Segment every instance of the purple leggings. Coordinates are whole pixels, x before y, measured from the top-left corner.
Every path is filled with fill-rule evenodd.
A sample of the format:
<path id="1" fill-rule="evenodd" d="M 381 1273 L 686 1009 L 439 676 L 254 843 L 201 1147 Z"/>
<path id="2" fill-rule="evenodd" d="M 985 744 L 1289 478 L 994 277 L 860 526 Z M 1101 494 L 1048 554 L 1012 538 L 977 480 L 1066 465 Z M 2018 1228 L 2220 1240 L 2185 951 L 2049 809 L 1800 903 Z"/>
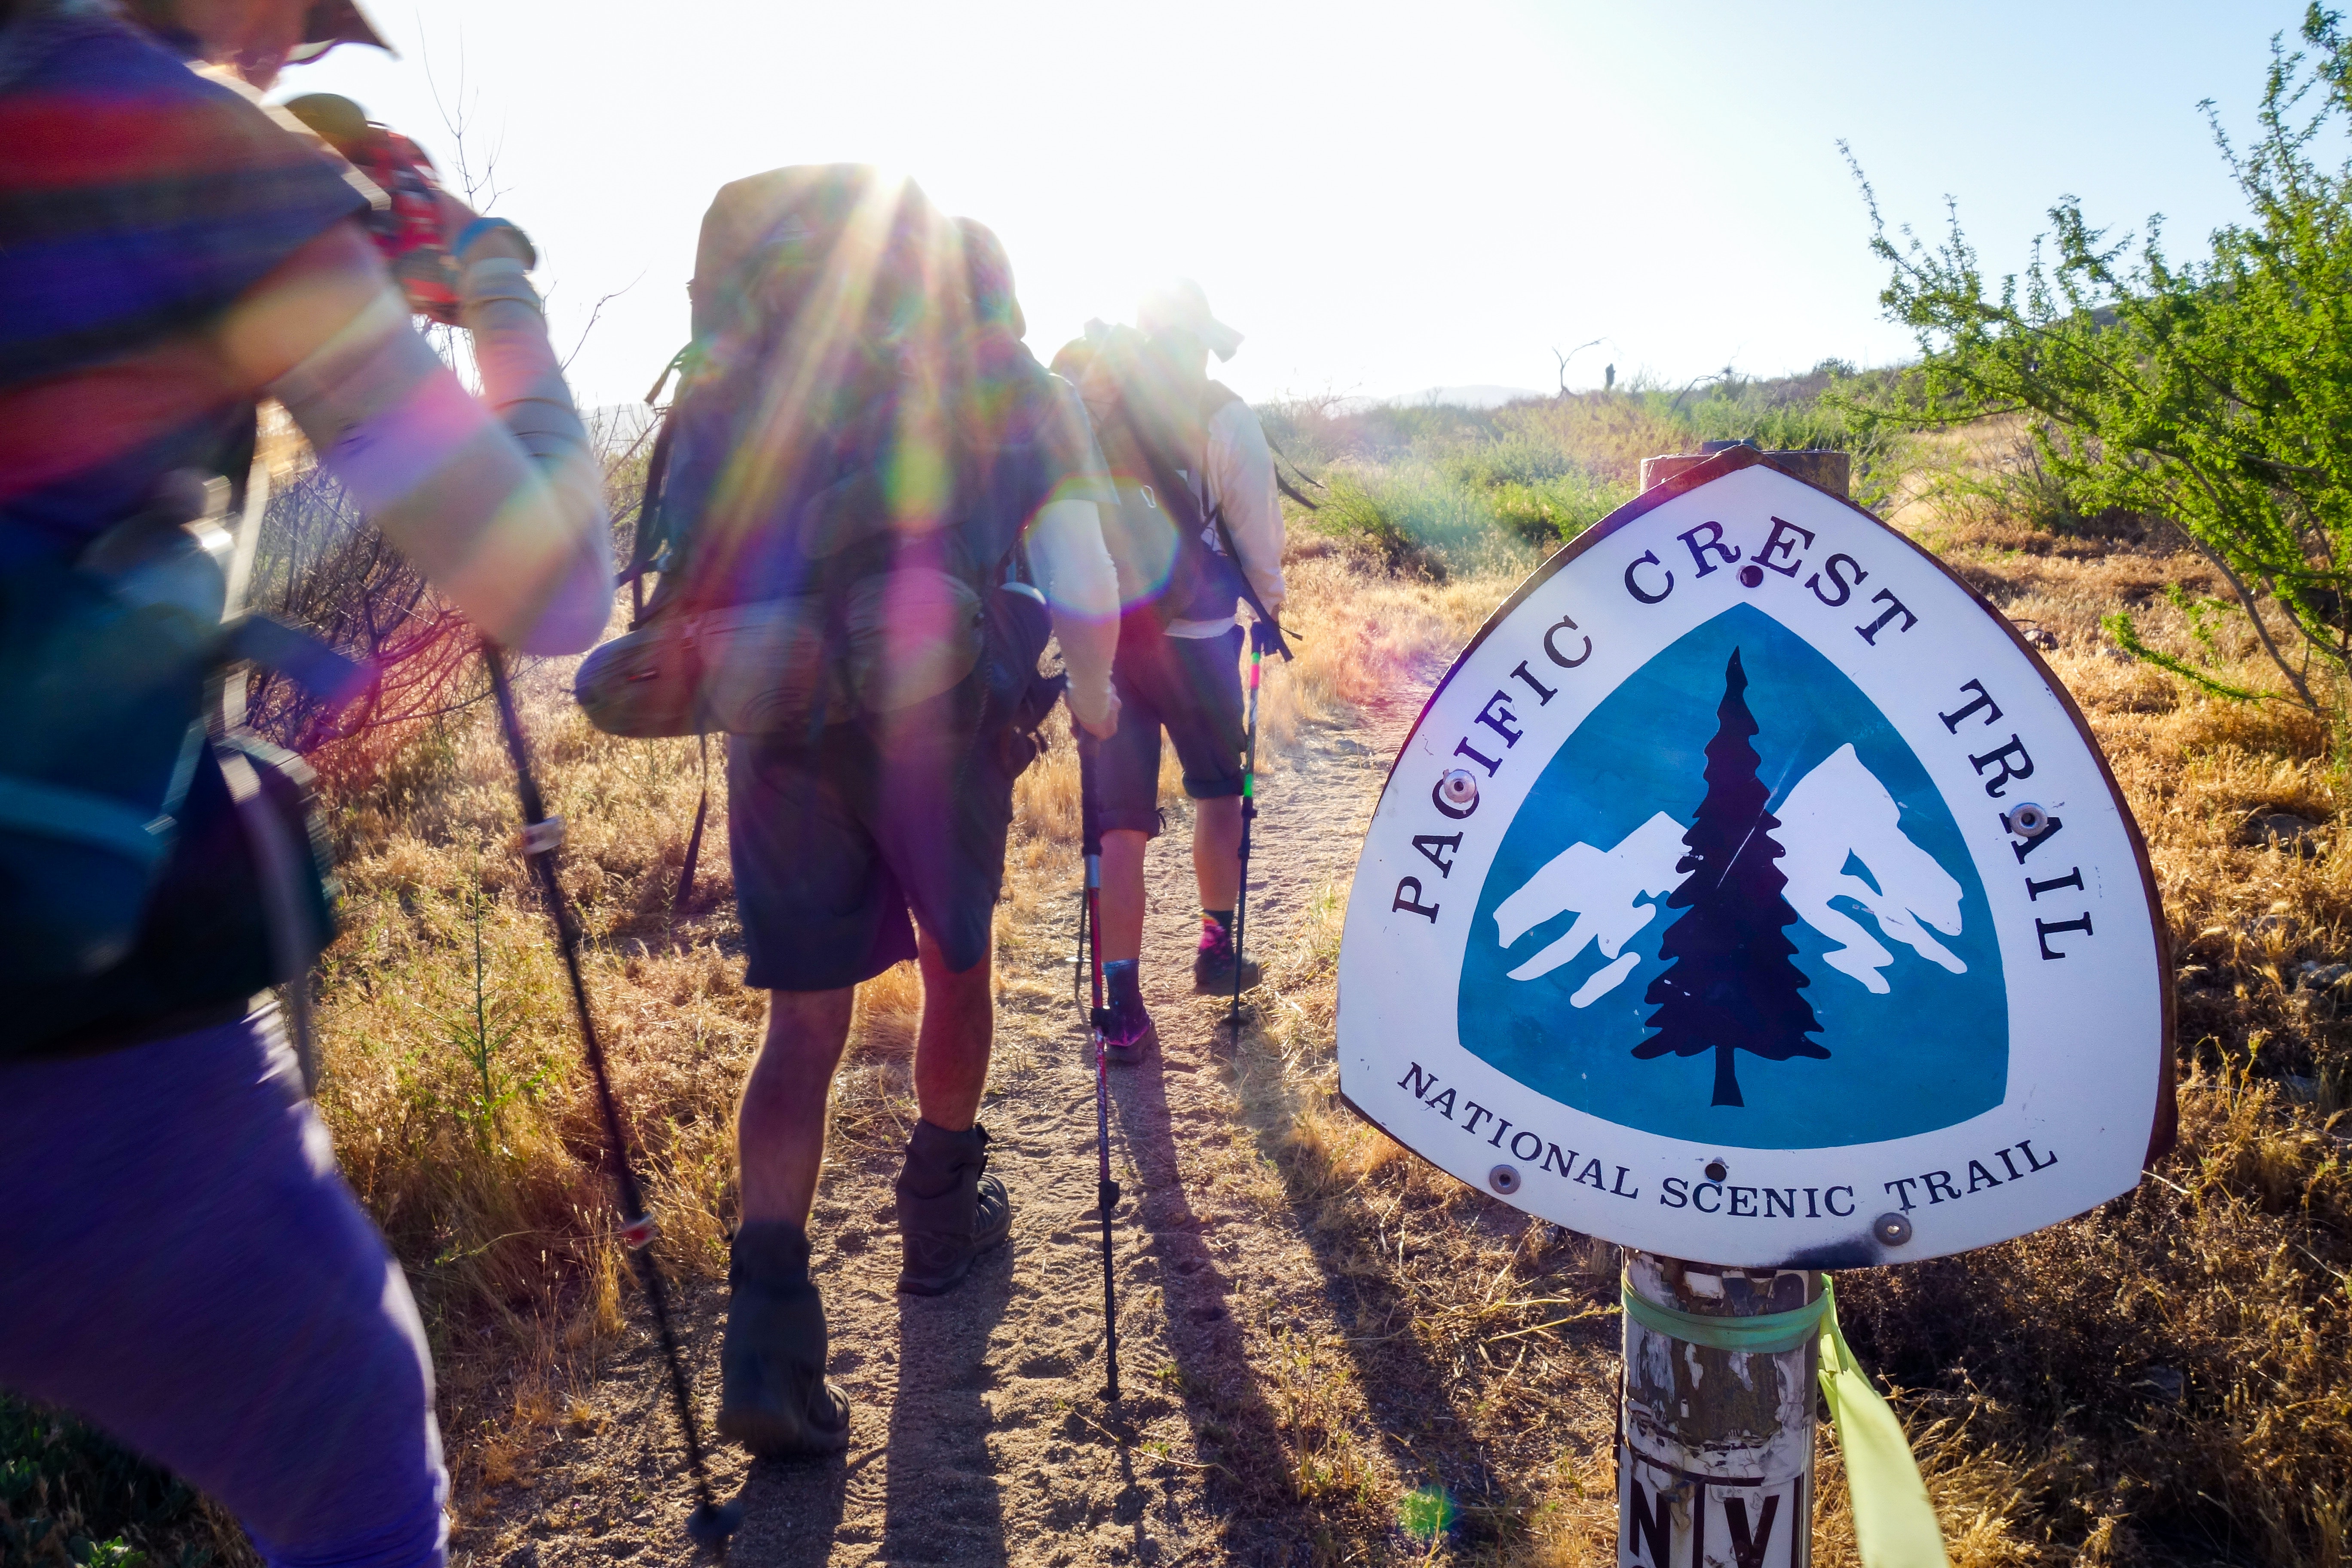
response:
<path id="1" fill-rule="evenodd" d="M 425 1336 L 402 1272 L 335 1166 L 327 1131 L 306 1099 L 274 1011 L 232 1025 L 89 1057 L 0 1062 L 0 1386 L 90 1420 L 208 1492 L 237 1515 L 268 1561 L 283 1568 L 439 1568 L 446 1559 L 446 1490 Z"/>

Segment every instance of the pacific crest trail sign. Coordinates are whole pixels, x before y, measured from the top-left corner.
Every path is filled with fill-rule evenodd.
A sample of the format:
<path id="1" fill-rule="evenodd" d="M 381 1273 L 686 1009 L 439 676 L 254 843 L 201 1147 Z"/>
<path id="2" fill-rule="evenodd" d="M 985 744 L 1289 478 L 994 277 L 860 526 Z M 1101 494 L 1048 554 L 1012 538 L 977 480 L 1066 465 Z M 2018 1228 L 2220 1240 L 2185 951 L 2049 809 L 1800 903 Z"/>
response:
<path id="1" fill-rule="evenodd" d="M 1391 770 L 1356 872 L 1340 954 L 1339 1038 L 1343 1096 L 1419 1155 L 1536 1215 L 1631 1247 L 1729 1265 L 1836 1268 L 1937 1257 L 2026 1234 L 2127 1191 L 2171 1127 L 2169 962 L 2146 848 L 2084 722 L 2053 675 L 1995 612 L 1936 560 L 1867 513 L 1738 447 L 1645 493 L 1555 555 L 1487 622 L 1433 695 Z"/>

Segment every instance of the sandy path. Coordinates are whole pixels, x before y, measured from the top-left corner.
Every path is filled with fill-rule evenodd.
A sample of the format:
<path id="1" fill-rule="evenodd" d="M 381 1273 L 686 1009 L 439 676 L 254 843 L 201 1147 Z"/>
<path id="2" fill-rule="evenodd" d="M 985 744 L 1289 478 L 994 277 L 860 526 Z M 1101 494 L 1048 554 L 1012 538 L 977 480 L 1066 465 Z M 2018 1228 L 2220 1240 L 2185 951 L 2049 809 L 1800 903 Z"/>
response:
<path id="1" fill-rule="evenodd" d="M 715 1456 L 722 1492 L 740 1495 L 747 1516 L 730 1556 L 754 1568 L 809 1563 L 1033 1564 L 1303 1561 L 1313 1523 L 1287 1501 L 1279 1422 L 1259 1365 L 1292 1331 L 1336 1331 L 1316 1258 L 1276 1205 L 1238 1201 L 1241 1188 L 1272 1179 L 1250 1159 L 1228 1073 L 1223 1008 L 1190 994 L 1190 957 L 1198 925 L 1186 820 L 1171 811 L 1171 831 L 1153 844 L 1144 989 L 1160 1029 L 1161 1059 L 1114 1076 L 1113 1159 L 1126 1194 L 1116 1226 L 1123 1400 L 1105 1404 L 1093 1065 L 1077 1010 L 1069 1003 L 1072 899 L 1057 899 L 1005 942 L 996 1089 L 982 1114 L 1016 1207 L 1013 1237 L 949 1298 L 925 1301 L 895 1293 L 894 1154 L 859 1161 L 837 1148 L 812 1226 L 832 1331 L 832 1371 L 855 1404 L 849 1453 L 828 1463 L 751 1464 L 736 1449 Z M 459 1552 L 502 1568 L 684 1555 L 681 1451 L 660 1394 L 657 1360 L 639 1337 L 526 1480 L 458 1532 Z M 1262 810 L 1251 870 L 1250 948 L 1280 952 L 1322 888 L 1349 875 L 1383 769 L 1410 713 L 1346 730 L 1304 726 L 1293 749 L 1264 760 Z M 723 1289 L 686 1291 L 687 1328 L 705 1422 L 716 1409 Z"/>

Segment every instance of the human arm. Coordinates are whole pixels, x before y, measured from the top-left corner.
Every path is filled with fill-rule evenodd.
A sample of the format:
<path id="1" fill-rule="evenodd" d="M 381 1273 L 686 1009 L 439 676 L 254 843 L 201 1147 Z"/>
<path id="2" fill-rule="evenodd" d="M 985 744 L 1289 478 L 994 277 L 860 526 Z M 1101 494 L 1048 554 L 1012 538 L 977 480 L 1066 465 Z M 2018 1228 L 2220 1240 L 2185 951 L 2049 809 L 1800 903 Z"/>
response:
<path id="1" fill-rule="evenodd" d="M 1209 422 L 1205 463 L 1209 496 L 1220 506 L 1241 566 L 1269 616 L 1277 616 L 1286 592 L 1281 568 L 1286 530 L 1277 499 L 1273 456 L 1255 415 L 1245 403 L 1235 400 L 1217 410 Z"/>
<path id="2" fill-rule="evenodd" d="M 372 244 L 354 223 L 341 223 L 304 246 L 236 303 L 217 333 L 231 381 L 277 395 L 363 511 L 467 617 L 498 640 L 530 653 L 574 652 L 592 644 L 609 618 L 612 600 L 609 530 L 596 469 L 547 338 L 543 318 L 509 237 L 494 232 L 470 248 L 460 279 L 461 316 L 473 335 L 485 397 L 472 397 L 417 332 Z"/>
<path id="3" fill-rule="evenodd" d="M 1116 574 L 1102 539 L 1098 515 L 1094 501 L 1066 499 L 1051 501 L 1040 510 L 1028 533 L 1030 559 L 1040 578 L 1069 678 L 1068 699 L 1073 713 L 1088 731 L 1104 739 L 1116 732 L 1118 701 L 1111 684 L 1111 669 L 1118 641 L 1119 608 Z"/>

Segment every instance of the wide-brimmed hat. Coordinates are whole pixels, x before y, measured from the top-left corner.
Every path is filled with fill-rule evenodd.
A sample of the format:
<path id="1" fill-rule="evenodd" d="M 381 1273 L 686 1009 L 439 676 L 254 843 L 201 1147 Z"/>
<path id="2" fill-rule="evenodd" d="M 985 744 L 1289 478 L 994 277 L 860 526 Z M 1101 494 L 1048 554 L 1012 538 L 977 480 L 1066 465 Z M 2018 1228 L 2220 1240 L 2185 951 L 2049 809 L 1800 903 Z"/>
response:
<path id="1" fill-rule="evenodd" d="M 1213 317 L 1202 286 L 1190 279 L 1178 279 L 1148 294 L 1137 311 L 1137 327 L 1149 337 L 1157 338 L 1173 334 L 1187 335 L 1209 348 L 1221 362 L 1230 360 L 1244 340 L 1241 333 Z"/>
<path id="2" fill-rule="evenodd" d="M 287 56 L 288 64 L 310 63 L 339 45 L 350 42 L 377 47 L 396 58 L 397 54 L 373 26 L 354 0 L 313 0 L 306 15 L 302 39 Z"/>

